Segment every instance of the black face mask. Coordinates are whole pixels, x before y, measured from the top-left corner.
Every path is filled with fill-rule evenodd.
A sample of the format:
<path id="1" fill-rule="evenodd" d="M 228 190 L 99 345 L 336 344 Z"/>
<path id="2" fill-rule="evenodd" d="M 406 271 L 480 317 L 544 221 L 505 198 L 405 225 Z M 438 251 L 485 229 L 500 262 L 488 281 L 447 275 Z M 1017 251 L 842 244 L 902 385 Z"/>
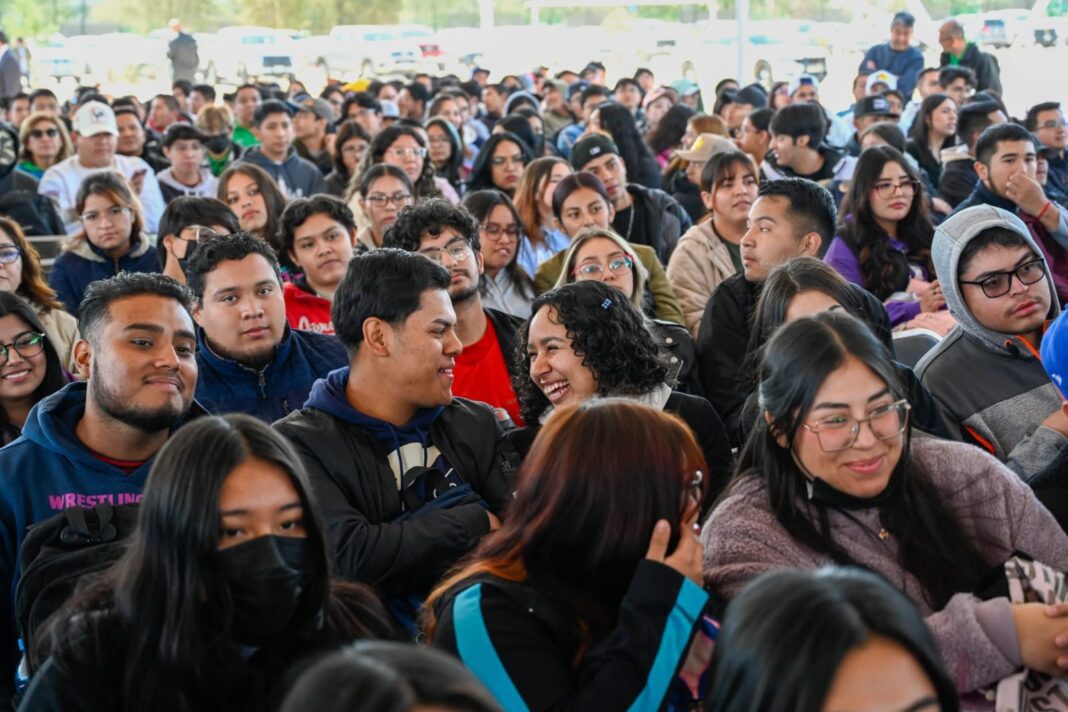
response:
<path id="1" fill-rule="evenodd" d="M 230 137 L 225 134 L 213 136 L 204 141 L 204 144 L 209 151 L 216 154 L 220 154 L 229 148 L 230 144 Z"/>
<path id="2" fill-rule="evenodd" d="M 188 263 L 198 248 L 199 241 L 189 240 L 187 243 L 185 256 L 180 258 L 175 258 L 183 274 L 188 274 L 188 269 L 187 267 Z"/>
<path id="3" fill-rule="evenodd" d="M 278 641 L 290 626 L 309 585 L 314 579 L 314 552 L 307 538 L 264 536 L 219 552 L 223 569 L 234 603 L 233 633 L 235 640 L 246 645 L 259 646 Z"/>

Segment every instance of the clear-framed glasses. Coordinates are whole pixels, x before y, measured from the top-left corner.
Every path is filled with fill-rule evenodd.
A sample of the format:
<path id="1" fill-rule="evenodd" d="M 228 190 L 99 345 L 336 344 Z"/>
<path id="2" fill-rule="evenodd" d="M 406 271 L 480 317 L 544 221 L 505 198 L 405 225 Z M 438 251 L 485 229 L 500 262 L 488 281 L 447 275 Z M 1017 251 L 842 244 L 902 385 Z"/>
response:
<path id="1" fill-rule="evenodd" d="M 398 192 L 391 195 L 387 195 L 383 193 L 375 193 L 368 196 L 367 200 L 377 207 L 384 207 L 387 203 L 391 203 L 399 208 L 410 204 L 412 198 L 411 194 Z"/>
<path id="2" fill-rule="evenodd" d="M 597 262 L 583 263 L 574 271 L 577 278 L 592 279 L 602 277 L 605 272 L 605 266 Z M 613 274 L 631 270 L 633 267 L 633 261 L 628 255 L 611 260 L 606 267 Z"/>
<path id="3" fill-rule="evenodd" d="M 342 154 L 358 155 L 362 154 L 366 149 L 366 144 L 362 144 L 348 143 L 340 149 Z"/>
<path id="4" fill-rule="evenodd" d="M 8 344 L 0 344 L 0 366 L 6 364 L 9 360 L 11 348 L 22 357 L 27 358 L 38 355 L 43 351 L 45 335 L 41 333 L 27 331 L 16 336 L 13 342 Z"/>
<path id="5" fill-rule="evenodd" d="M 517 225 L 503 226 L 491 223 L 481 226 L 482 231 L 490 238 L 496 242 L 506 236 L 512 239 L 517 239 L 519 234 L 519 229 Z"/>
<path id="6" fill-rule="evenodd" d="M 467 241 L 458 242 L 447 245 L 444 249 L 436 248 L 428 248 L 419 252 L 423 256 L 437 263 L 441 263 L 443 253 L 448 253 L 453 262 L 460 262 L 468 258 L 472 253 L 471 247 Z"/>
<path id="7" fill-rule="evenodd" d="M 21 248 L 19 246 L 9 244 L 7 245 L 0 246 L 0 264 L 10 264 L 15 262 L 20 259 L 22 252 Z"/>
<path id="8" fill-rule="evenodd" d="M 386 151 L 400 158 L 404 158 L 410 156 L 421 158 L 425 158 L 427 154 L 427 149 L 420 147 L 413 148 L 407 147 L 398 147 L 396 148 L 390 148 Z"/>
<path id="9" fill-rule="evenodd" d="M 890 440 L 902 434 L 907 426 L 910 405 L 903 399 L 872 410 L 866 418 L 858 419 L 845 415 L 835 415 L 816 421 L 815 425 L 801 424 L 805 429 L 815 434 L 823 452 L 836 452 L 852 447 L 859 435 L 862 424 L 867 423 L 873 434 L 878 440 Z"/>
<path id="10" fill-rule="evenodd" d="M 1023 264 L 1013 270 L 1007 271 L 995 272 L 988 275 L 981 280 L 973 281 L 958 280 L 960 284 L 967 284 L 980 286 L 985 296 L 992 299 L 1000 297 L 1008 293 L 1011 289 L 1012 280 L 1015 276 L 1023 285 L 1035 284 L 1045 276 L 1044 259 L 1040 257 Z"/>
<path id="11" fill-rule="evenodd" d="M 884 182 L 876 183 L 873 189 L 880 199 L 887 200 L 894 196 L 895 192 L 899 191 L 903 197 L 913 196 L 919 188 L 920 182 L 913 180 L 904 180 L 899 183 L 889 182 Z"/>
<path id="12" fill-rule="evenodd" d="M 217 237 L 223 234 L 209 227 L 200 225 L 190 225 L 183 228 L 177 233 L 176 237 L 182 240 L 195 242 L 204 239 Z"/>
<path id="13" fill-rule="evenodd" d="M 451 140 L 447 136 L 439 135 L 434 135 L 429 137 L 429 142 L 436 145 L 443 144 L 447 145 L 451 143 Z"/>
<path id="14" fill-rule="evenodd" d="M 114 206 L 103 211 L 91 211 L 84 213 L 80 216 L 82 221 L 87 224 L 97 224 L 105 217 L 112 221 L 115 221 L 129 214 L 130 208 L 123 206 Z"/>
<path id="15" fill-rule="evenodd" d="M 1053 130 L 1067 126 L 1068 126 L 1068 119 L 1062 118 L 1060 119 L 1050 120 L 1037 125 L 1036 129 L 1040 129 Z"/>

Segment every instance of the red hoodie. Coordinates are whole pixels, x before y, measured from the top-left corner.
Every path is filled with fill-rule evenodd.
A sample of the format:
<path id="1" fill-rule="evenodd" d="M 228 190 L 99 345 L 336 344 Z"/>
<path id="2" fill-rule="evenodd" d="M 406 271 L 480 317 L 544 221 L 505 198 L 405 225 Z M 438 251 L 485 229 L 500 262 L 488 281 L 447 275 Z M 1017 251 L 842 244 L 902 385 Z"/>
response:
<path id="1" fill-rule="evenodd" d="M 331 302 L 311 292 L 296 282 L 289 282 L 284 285 L 283 293 L 286 307 L 287 321 L 292 328 L 330 335 L 334 334 L 334 327 L 331 316 Z"/>

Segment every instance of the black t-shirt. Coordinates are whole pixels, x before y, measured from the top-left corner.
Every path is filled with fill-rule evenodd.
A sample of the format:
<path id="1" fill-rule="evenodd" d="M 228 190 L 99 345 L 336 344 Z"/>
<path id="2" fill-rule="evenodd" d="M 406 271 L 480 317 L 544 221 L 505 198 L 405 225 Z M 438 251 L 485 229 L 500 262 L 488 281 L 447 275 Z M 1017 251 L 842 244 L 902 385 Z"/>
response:
<path id="1" fill-rule="evenodd" d="M 612 227 L 618 234 L 631 243 L 653 246 L 653 241 L 648 233 L 648 220 L 640 200 L 632 200 L 632 206 L 617 213 L 612 223 Z M 633 214 L 633 224 L 630 222 Z"/>

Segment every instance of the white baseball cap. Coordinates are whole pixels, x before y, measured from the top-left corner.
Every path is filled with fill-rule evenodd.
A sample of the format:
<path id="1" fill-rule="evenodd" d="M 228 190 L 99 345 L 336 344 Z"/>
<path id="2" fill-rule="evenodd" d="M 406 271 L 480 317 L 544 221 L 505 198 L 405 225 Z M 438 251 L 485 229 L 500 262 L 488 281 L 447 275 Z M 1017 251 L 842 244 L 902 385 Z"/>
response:
<path id="1" fill-rule="evenodd" d="M 98 101 L 90 101 L 78 109 L 73 119 L 72 130 L 81 136 L 88 137 L 104 133 L 108 133 L 117 136 L 118 132 L 114 111 L 108 105 Z"/>
<path id="2" fill-rule="evenodd" d="M 880 83 L 885 84 L 888 90 L 897 90 L 897 77 L 891 73 L 884 70 L 880 70 L 868 76 L 866 83 L 866 93 L 871 93 L 874 86 Z"/>

